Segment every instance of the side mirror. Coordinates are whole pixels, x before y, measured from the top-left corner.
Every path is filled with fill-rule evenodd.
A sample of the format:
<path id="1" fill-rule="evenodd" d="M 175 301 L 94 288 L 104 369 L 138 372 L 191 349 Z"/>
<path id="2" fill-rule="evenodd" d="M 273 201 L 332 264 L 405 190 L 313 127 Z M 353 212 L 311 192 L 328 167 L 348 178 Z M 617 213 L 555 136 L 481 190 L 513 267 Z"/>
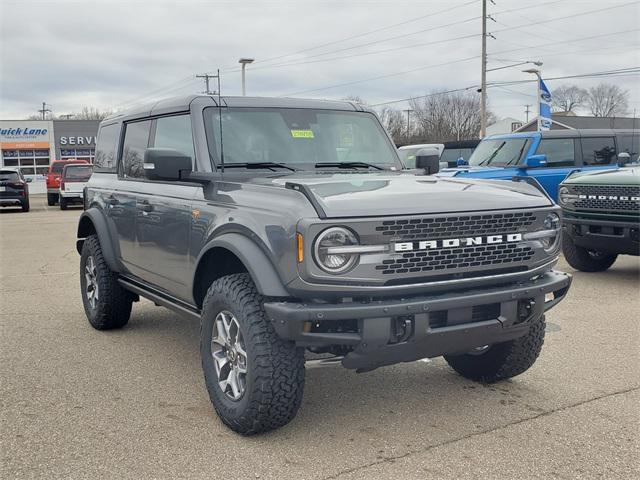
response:
<path id="1" fill-rule="evenodd" d="M 440 156 L 438 150 L 430 148 L 420 149 L 416 154 L 416 169 L 424 169 L 426 175 L 430 175 L 438 173 L 440 166 Z"/>
<path id="2" fill-rule="evenodd" d="M 176 150 L 163 148 L 147 148 L 144 153 L 144 160 L 143 167 L 146 177 L 151 180 L 181 180 L 181 172 L 192 172 L 192 164 L 191 157 Z"/>
<path id="3" fill-rule="evenodd" d="M 25 178 L 26 183 L 31 183 L 33 179 L 30 177 L 26 177 L 28 178 Z"/>
<path id="4" fill-rule="evenodd" d="M 617 162 L 619 166 L 623 166 L 631 162 L 631 157 L 629 153 L 627 152 L 620 152 L 617 156 L 618 161 Z"/>
<path id="5" fill-rule="evenodd" d="M 546 154 L 539 154 L 533 155 L 527 157 L 524 164 L 526 168 L 536 168 L 545 167 L 547 164 L 547 158 Z"/>

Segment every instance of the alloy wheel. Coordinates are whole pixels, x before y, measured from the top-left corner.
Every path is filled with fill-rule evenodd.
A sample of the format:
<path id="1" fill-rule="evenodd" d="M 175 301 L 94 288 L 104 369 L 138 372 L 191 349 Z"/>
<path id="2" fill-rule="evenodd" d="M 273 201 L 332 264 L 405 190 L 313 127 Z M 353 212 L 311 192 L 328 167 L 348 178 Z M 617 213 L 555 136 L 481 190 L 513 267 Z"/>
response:
<path id="1" fill-rule="evenodd" d="M 97 305 L 99 297 L 99 290 L 97 276 L 97 271 L 96 264 L 94 260 L 93 256 L 89 255 L 87 259 L 85 266 L 85 293 L 88 301 L 92 309 L 95 309 Z"/>
<path id="2" fill-rule="evenodd" d="M 244 340 L 239 322 L 231 312 L 223 310 L 216 316 L 212 330 L 211 351 L 220 388 L 231 400 L 237 401 L 241 399 L 246 389 L 247 357 Z"/>

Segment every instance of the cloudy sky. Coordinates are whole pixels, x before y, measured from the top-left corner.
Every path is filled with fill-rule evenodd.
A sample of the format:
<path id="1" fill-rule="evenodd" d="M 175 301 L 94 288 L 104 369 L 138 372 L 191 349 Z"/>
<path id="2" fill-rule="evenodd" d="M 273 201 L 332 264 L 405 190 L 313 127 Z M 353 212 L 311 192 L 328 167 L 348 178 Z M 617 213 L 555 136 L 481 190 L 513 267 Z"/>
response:
<path id="1" fill-rule="evenodd" d="M 203 91 L 204 83 L 193 75 L 221 70 L 223 94 L 240 94 L 240 76 L 237 61 L 241 56 L 257 59 L 247 70 L 247 93 L 251 95 L 332 98 L 356 96 L 373 105 L 437 91 L 469 87 L 472 92 L 480 80 L 481 0 L 349 1 L 153 1 L 64 1 L 0 0 L 0 119 L 19 119 L 34 114 L 44 100 L 57 115 L 73 112 L 87 106 L 113 110 L 167 96 Z M 489 0 L 488 45 L 489 69 L 509 66 L 520 61 L 541 60 L 543 75 L 548 78 L 587 74 L 640 66 L 640 3 L 621 0 L 579 1 L 539 1 Z M 535 103 L 535 83 L 524 83 L 490 88 L 489 106 L 498 116 L 524 119 L 524 105 Z M 640 114 L 640 75 L 548 80 L 550 89 L 566 82 L 589 88 L 601 81 L 614 82 L 631 93 L 630 108 Z M 488 72 L 488 82 L 527 80 L 531 76 L 521 72 L 523 65 Z M 406 109 L 406 103 L 398 102 L 390 105 Z"/>

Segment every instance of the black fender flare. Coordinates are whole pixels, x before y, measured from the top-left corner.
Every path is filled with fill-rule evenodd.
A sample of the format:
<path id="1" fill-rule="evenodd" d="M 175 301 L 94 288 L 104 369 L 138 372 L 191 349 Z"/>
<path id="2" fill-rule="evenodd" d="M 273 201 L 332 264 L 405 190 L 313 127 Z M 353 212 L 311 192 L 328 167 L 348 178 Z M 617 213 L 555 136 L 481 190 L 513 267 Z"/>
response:
<path id="1" fill-rule="evenodd" d="M 217 247 L 224 248 L 236 255 L 246 268 L 256 285 L 258 292 L 264 296 L 273 297 L 287 297 L 292 296 L 286 290 L 274 266 L 267 256 L 256 243 L 244 235 L 237 233 L 225 233 L 211 240 L 203 249 L 198 257 L 197 264 L 199 265 L 200 261 L 205 254 L 210 250 Z"/>
<path id="2" fill-rule="evenodd" d="M 79 220 L 77 234 L 76 249 L 80 255 L 82 252 L 82 247 L 85 239 L 88 235 L 88 222 L 92 224 L 100 242 L 102 253 L 110 269 L 115 272 L 123 271 L 121 270 L 116 252 L 117 245 L 114 245 L 104 214 L 100 209 L 94 207 L 88 209 L 82 213 Z"/>

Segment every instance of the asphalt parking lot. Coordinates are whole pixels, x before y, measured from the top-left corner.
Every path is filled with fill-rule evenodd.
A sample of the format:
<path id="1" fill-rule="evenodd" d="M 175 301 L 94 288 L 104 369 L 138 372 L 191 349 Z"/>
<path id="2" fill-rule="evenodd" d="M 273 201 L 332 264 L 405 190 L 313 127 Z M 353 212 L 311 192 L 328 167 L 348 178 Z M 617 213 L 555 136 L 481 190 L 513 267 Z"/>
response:
<path id="1" fill-rule="evenodd" d="M 135 305 L 129 325 L 121 331 L 97 332 L 86 322 L 80 298 L 75 233 L 79 209 L 64 211 L 47 206 L 43 196 L 33 196 L 31 213 L 0 209 L 0 381 L 2 478 L 209 478 L 340 479 L 385 478 L 414 479 L 515 478 L 638 478 L 640 474 L 640 357 L 640 259 L 623 256 L 608 272 L 595 274 L 574 273 L 574 283 L 567 299 L 548 315 L 547 339 L 540 359 L 528 373 L 509 381 L 485 387 L 459 377 L 441 359 L 389 367 L 361 375 L 339 368 L 308 370 L 304 402 L 296 419 L 282 430 L 246 439 L 226 429 L 213 412 L 204 386 L 198 348 L 198 324 L 144 300 Z M 573 272 L 563 261 L 559 268 Z"/>

